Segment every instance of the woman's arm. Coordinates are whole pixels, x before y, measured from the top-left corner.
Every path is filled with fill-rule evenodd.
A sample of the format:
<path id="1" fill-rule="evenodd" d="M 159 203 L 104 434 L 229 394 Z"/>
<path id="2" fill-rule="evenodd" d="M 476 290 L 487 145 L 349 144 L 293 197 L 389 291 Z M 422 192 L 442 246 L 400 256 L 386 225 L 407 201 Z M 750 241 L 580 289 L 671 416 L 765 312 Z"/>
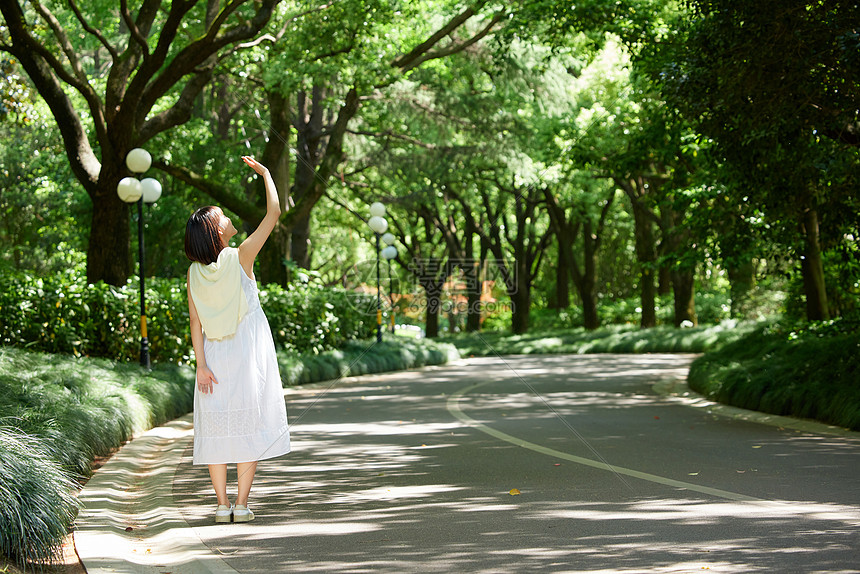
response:
<path id="1" fill-rule="evenodd" d="M 281 209 L 277 191 L 274 181 L 268 169 L 251 157 L 243 156 L 242 160 L 264 179 L 266 198 L 266 214 L 257 228 L 238 248 L 240 263 L 250 278 L 253 272 L 253 262 L 277 223 L 279 217 L 281 213 Z"/>
<path id="2" fill-rule="evenodd" d="M 190 327 L 192 343 L 197 365 L 196 374 L 196 378 L 198 390 L 205 394 L 214 392 L 213 384 L 218 384 L 212 372 L 207 366 L 204 351 L 204 341 L 201 322 L 190 292 L 190 282 L 187 277 L 187 287 L 190 321 Z"/>

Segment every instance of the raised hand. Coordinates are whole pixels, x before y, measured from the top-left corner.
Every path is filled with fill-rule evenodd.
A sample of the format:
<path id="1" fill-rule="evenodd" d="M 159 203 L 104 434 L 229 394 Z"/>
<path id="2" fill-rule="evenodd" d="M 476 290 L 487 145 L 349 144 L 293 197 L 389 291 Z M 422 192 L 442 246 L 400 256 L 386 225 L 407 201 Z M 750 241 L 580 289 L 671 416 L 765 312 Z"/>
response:
<path id="1" fill-rule="evenodd" d="M 255 171 L 258 175 L 264 176 L 269 173 L 269 170 L 262 164 L 253 158 L 249 156 L 242 156 L 242 160 Z"/>

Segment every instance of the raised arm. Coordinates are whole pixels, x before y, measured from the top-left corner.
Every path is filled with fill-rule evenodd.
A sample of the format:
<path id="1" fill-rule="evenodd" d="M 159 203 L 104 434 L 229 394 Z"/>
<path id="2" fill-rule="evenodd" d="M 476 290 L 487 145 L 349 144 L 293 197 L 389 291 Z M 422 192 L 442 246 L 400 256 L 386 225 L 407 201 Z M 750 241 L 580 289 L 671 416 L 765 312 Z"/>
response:
<path id="1" fill-rule="evenodd" d="M 269 171 L 265 166 L 248 156 L 242 156 L 243 161 L 264 179 L 266 198 L 266 214 L 256 229 L 238 248 L 240 263 L 245 270 L 250 278 L 253 272 L 253 262 L 276 225 L 281 212 L 277 190 L 273 179 Z"/>

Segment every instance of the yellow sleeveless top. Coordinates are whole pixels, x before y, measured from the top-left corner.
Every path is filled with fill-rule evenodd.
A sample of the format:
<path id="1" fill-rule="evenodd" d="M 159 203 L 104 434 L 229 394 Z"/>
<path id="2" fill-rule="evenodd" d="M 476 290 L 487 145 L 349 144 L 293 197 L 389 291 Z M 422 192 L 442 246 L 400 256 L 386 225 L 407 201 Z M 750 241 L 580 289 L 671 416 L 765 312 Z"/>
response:
<path id="1" fill-rule="evenodd" d="M 211 340 L 223 338 L 234 334 L 242 317 L 246 314 L 248 307 L 247 301 L 241 285 L 241 269 L 237 248 L 227 247 L 220 252 L 217 261 L 207 265 L 197 262 L 192 263 L 189 270 L 189 289 L 206 337 Z"/>

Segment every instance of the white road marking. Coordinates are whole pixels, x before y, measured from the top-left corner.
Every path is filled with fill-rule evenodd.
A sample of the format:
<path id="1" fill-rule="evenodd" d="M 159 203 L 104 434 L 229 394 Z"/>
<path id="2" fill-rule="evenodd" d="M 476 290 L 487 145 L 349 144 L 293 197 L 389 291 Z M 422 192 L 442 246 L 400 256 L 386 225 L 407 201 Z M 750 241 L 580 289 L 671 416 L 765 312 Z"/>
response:
<path id="1" fill-rule="evenodd" d="M 567 461 L 663 485 L 692 491 L 734 501 L 766 502 L 761 499 L 737 493 L 681 481 L 621 467 L 567 453 L 527 441 L 500 431 L 477 421 L 465 414 L 460 407 L 460 400 L 468 393 L 482 386 L 497 381 L 487 381 L 469 386 L 454 393 L 448 398 L 447 409 L 452 415 L 465 424 L 498 439 L 536 452 Z"/>

